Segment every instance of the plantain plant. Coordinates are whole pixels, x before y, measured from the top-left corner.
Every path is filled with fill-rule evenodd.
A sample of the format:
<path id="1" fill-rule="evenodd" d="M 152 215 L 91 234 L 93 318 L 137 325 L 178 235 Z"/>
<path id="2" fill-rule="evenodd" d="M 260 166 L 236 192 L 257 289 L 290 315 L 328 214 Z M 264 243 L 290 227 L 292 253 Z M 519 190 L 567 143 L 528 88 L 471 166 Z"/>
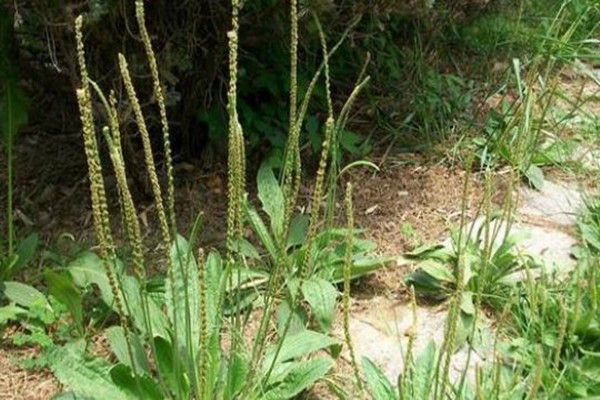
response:
<path id="1" fill-rule="evenodd" d="M 99 290 L 101 301 L 119 323 L 104 330 L 113 355 L 110 359 L 90 356 L 85 338 L 51 350 L 50 365 L 55 377 L 77 396 L 88 398 L 275 399 L 293 398 L 324 377 L 332 368 L 341 343 L 328 335 L 308 328 L 306 320 L 297 325 L 301 297 L 307 301 L 321 331 L 329 331 L 338 290 L 331 284 L 343 280 L 345 262 L 350 259 L 350 276 L 358 276 L 382 265 L 382 260 L 366 257 L 373 244 L 353 238 L 359 233 L 353 229 L 329 229 L 319 233 L 322 222 L 321 204 L 327 183 L 326 172 L 332 149 L 335 122 L 330 104 L 319 169 L 311 200 L 310 216 L 294 215 L 302 178 L 298 139 L 310 96 L 323 70 L 329 93 L 329 54 L 322 31 L 323 62 L 310 85 L 300 108 L 297 99 L 297 77 L 298 5 L 296 0 L 291 0 L 291 75 L 289 140 L 280 182 L 266 163 L 258 173 L 259 198 L 270 221 L 270 230 L 247 199 L 244 135 L 237 114 L 237 63 L 240 1 L 232 0 L 232 24 L 229 33 L 229 73 L 228 106 L 229 124 L 227 241 L 225 256 L 193 249 L 199 228 L 195 223 L 188 241 L 177 230 L 168 120 L 156 60 L 145 24 L 143 2 L 136 1 L 136 17 L 153 84 L 153 93 L 159 109 L 166 166 L 166 184 L 162 184 L 157 170 L 150 136 L 125 55 L 119 54 L 119 70 L 140 136 L 159 223 L 164 276 L 150 277 L 135 204 L 129 190 L 123 153 L 116 95 L 111 91 L 108 95 L 88 76 L 83 39 L 83 17 L 77 18 L 75 27 L 81 84 L 77 92 L 89 173 L 93 220 L 98 244 L 98 253 L 85 253 L 66 268 L 69 279 L 82 294 Z M 99 140 L 105 142 L 117 184 L 117 192 L 130 254 L 130 259 L 120 260 L 112 231 Z M 268 255 L 264 258 L 244 237 L 246 219 L 250 222 Z M 96 98 L 104 108 L 104 126 L 98 136 L 92 104 Z M 257 314 L 258 328 L 249 334 L 249 324 Z M 277 308 L 281 319 L 274 333 L 272 324 Z M 287 288 L 285 301 L 281 301 L 283 288 Z M 247 305 L 261 305 L 255 310 Z"/>

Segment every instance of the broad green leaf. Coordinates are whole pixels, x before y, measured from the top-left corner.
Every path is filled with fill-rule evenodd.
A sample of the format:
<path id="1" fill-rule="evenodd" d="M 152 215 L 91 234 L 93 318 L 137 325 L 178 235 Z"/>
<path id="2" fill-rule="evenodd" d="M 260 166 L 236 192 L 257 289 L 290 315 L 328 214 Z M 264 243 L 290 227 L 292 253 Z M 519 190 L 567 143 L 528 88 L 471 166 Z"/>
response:
<path id="1" fill-rule="evenodd" d="M 166 289 L 166 297 L 167 313 L 176 333 L 176 341 L 180 349 L 186 348 L 188 354 L 195 354 L 198 345 L 200 332 L 200 325 L 198 316 L 200 315 L 198 280 L 198 268 L 191 250 L 186 240 L 178 234 L 171 249 L 171 269 L 167 272 Z"/>
<path id="2" fill-rule="evenodd" d="M 475 307 L 473 301 L 473 293 L 471 292 L 463 292 L 461 297 L 460 310 L 465 313 L 469 315 L 474 315 L 475 311 Z"/>
<path id="3" fill-rule="evenodd" d="M 578 225 L 580 233 L 582 237 L 588 245 L 592 246 L 596 252 L 600 252 L 600 235 L 596 232 L 592 226 L 581 222 Z"/>
<path id="4" fill-rule="evenodd" d="M 288 372 L 284 379 L 273 388 L 269 390 L 260 398 L 266 400 L 284 400 L 293 398 L 305 390 L 310 388 L 318 381 L 324 377 L 333 366 L 333 361 L 328 358 L 316 358 L 293 363 L 292 367 Z"/>
<path id="5" fill-rule="evenodd" d="M 362 358 L 362 365 L 367 385 L 371 394 L 372 394 L 373 400 L 396 400 L 398 397 L 394 388 L 382 371 L 371 361 L 367 358 Z"/>
<path id="6" fill-rule="evenodd" d="M 73 282 L 69 277 L 58 274 L 48 269 L 44 273 L 45 279 L 48 285 L 49 292 L 54 298 L 67 307 L 77 326 L 83 334 L 83 310 L 82 295 Z"/>
<path id="7" fill-rule="evenodd" d="M 227 289 L 229 291 L 257 288 L 263 285 L 268 281 L 269 275 L 267 272 L 242 266 L 234 266 L 231 271 L 230 283 Z"/>
<path id="8" fill-rule="evenodd" d="M 272 261 L 278 260 L 278 252 L 277 247 L 272 237 L 264 223 L 256 210 L 251 206 L 247 200 L 245 202 L 245 210 L 248 217 L 250 223 L 254 231 L 258 236 L 262 244 L 269 254 Z"/>
<path id="9" fill-rule="evenodd" d="M 161 392 L 156 382 L 151 377 L 140 371 L 135 377 L 130 366 L 122 364 L 118 364 L 110 369 L 110 375 L 115 385 L 132 396 L 146 400 L 161 400 L 166 397 Z"/>
<path id="10" fill-rule="evenodd" d="M 285 202 L 283 192 L 275 176 L 271 167 L 268 163 L 263 163 L 260 168 L 257 175 L 258 193 L 258 197 L 262 203 L 263 209 L 270 218 L 272 231 L 276 239 L 281 238 L 282 240 L 283 232 L 283 223 L 285 207 Z"/>
<path id="11" fill-rule="evenodd" d="M 455 278 L 452 273 L 446 265 L 430 260 L 426 260 L 418 264 L 418 267 L 438 281 L 454 283 L 455 282 Z"/>
<path id="12" fill-rule="evenodd" d="M 241 238 L 234 242 L 233 247 L 234 251 L 235 251 L 248 258 L 255 259 L 260 259 L 260 255 L 255 247 L 247 240 L 243 238 Z"/>
<path id="13" fill-rule="evenodd" d="M 207 299 L 209 320 L 211 321 L 213 331 L 218 330 L 221 322 L 221 311 L 219 308 L 223 302 L 225 277 L 223 262 L 221 257 L 218 252 L 210 252 L 204 263 L 205 273 L 206 279 Z"/>
<path id="14" fill-rule="evenodd" d="M 82 288 L 86 288 L 91 285 L 95 285 L 99 288 L 101 297 L 105 304 L 106 304 L 114 309 L 113 295 L 109 281 L 107 276 L 105 267 L 102 261 L 95 253 L 89 252 L 85 252 L 76 258 L 75 260 L 68 264 L 67 268 L 72 276 L 76 285 Z"/>
<path id="15" fill-rule="evenodd" d="M 232 360 L 227 365 L 227 371 L 228 375 L 227 384 L 225 390 L 225 394 L 224 398 L 229 399 L 235 398 L 247 382 L 246 381 L 249 370 L 248 361 L 241 353 L 237 352 L 232 355 Z"/>
<path id="16" fill-rule="evenodd" d="M 465 343 L 469 338 L 473 332 L 473 324 L 475 323 L 475 319 L 473 314 L 469 314 L 459 309 L 458 318 L 454 342 L 452 345 L 451 351 L 458 351 Z"/>
<path id="17" fill-rule="evenodd" d="M 535 153 L 532 158 L 531 162 L 537 166 L 552 165 L 557 165 L 567 163 L 573 161 L 573 156 L 576 150 L 576 142 L 571 141 L 556 140 L 549 145 Z"/>
<path id="18" fill-rule="evenodd" d="M 0 293 L 2 294 L 12 302 L 23 307 L 30 308 L 35 304 L 45 304 L 49 309 L 51 307 L 45 295 L 38 290 L 29 285 L 13 281 L 0 282 Z"/>
<path id="19" fill-rule="evenodd" d="M 525 172 L 524 170 L 524 175 L 527 179 L 531 186 L 540 191 L 543 187 L 544 181 L 545 180 L 543 172 L 538 166 L 532 164 Z"/>
<path id="20" fill-rule="evenodd" d="M 149 329 L 152 329 L 152 336 L 160 336 L 165 338 L 169 337 L 168 332 L 168 321 L 165 314 L 152 296 L 146 296 L 149 318 L 151 325 L 152 326 L 148 327 L 142 301 L 140 284 L 135 276 L 127 275 L 121 276 L 121 286 L 127 307 L 124 313 L 129 314 L 136 328 L 145 334 L 150 334 Z"/>
<path id="21" fill-rule="evenodd" d="M 419 260 L 431 259 L 443 262 L 448 262 L 454 257 L 454 252 L 450 249 L 440 244 L 433 245 L 424 245 L 417 248 L 410 252 L 405 254 L 405 257 L 411 259 L 421 259 Z"/>
<path id="22" fill-rule="evenodd" d="M 299 246 L 305 243 L 307 232 L 308 234 L 309 223 L 309 219 L 307 215 L 301 214 L 303 215 L 298 215 L 292 220 L 287 240 L 286 248 L 289 249 L 296 246 Z"/>
<path id="23" fill-rule="evenodd" d="M 150 367 L 145 350 L 139 337 L 135 332 L 129 332 L 129 336 L 131 345 L 131 350 L 132 354 L 130 356 L 130 350 L 125 335 L 123 327 L 119 326 L 113 326 L 105 330 L 108 341 L 113 352 L 119 361 L 121 363 L 133 369 L 134 367 L 138 373 L 144 372 L 150 374 Z"/>
<path id="24" fill-rule="evenodd" d="M 178 368 L 175 368 L 175 365 L 181 358 L 174 358 L 173 349 L 170 342 L 166 338 L 156 337 L 154 341 L 156 352 L 156 364 L 161 377 L 173 393 L 181 393 L 184 398 L 189 398 L 190 386 L 189 378 L 180 364 Z"/>
<path id="25" fill-rule="evenodd" d="M 432 388 L 434 371 L 435 371 L 436 353 L 436 346 L 434 341 L 430 340 L 427 345 L 426 349 L 419 355 L 415 361 L 412 379 L 413 399 L 429 399 Z"/>
<path id="26" fill-rule="evenodd" d="M 123 400 L 137 400 L 138 397 L 131 394 L 115 385 L 110 376 L 111 365 L 103 359 L 98 358 L 90 359 L 83 353 L 86 346 L 85 340 L 78 340 L 52 350 L 49 359 L 49 366 L 57 380 L 62 384 L 77 395 L 96 400 L 116 399 Z"/>
<path id="27" fill-rule="evenodd" d="M 278 322 L 277 327 L 278 335 L 282 336 L 287 324 L 289 324 L 287 335 L 293 335 L 305 330 L 307 318 L 303 307 L 297 306 L 292 316 L 291 312 L 289 300 L 284 300 L 279 305 L 277 311 Z M 292 320 L 288 322 L 288 318 L 292 318 Z"/>
<path id="28" fill-rule="evenodd" d="M 36 233 L 34 233 L 29 235 L 20 241 L 17 246 L 16 253 L 18 257 L 15 263 L 12 267 L 11 272 L 18 271 L 29 263 L 33 257 L 38 246 L 39 240 L 39 235 Z"/>
<path id="29" fill-rule="evenodd" d="M 0 326 L 4 325 L 9 321 L 17 321 L 21 317 L 27 314 L 27 309 L 18 306 L 12 305 L 8 305 L 0 308 Z"/>
<path id="30" fill-rule="evenodd" d="M 358 257 L 353 260 L 350 270 L 350 279 L 353 280 L 369 274 L 377 270 L 385 267 L 391 260 L 391 259 L 380 257 Z M 330 277 L 319 272 L 319 277 L 328 279 L 334 283 L 342 282 L 344 278 L 344 261 L 340 259 L 340 262 L 336 264 Z"/>
<path id="31" fill-rule="evenodd" d="M 446 280 L 450 271 L 443 265 L 430 260 L 427 260 L 422 263 L 429 263 L 434 265 L 433 267 L 428 269 L 428 271 L 422 268 L 417 269 L 416 271 L 408 275 L 405 281 L 408 285 L 413 285 L 415 289 L 423 294 L 431 297 L 437 300 L 441 300 L 447 297 L 449 287 L 451 283 Z M 445 278 L 443 280 L 437 278 Z"/>
<path id="32" fill-rule="evenodd" d="M 303 282 L 302 287 L 302 292 L 306 301 L 309 303 L 312 312 L 316 318 L 323 332 L 327 332 L 331 329 L 331 325 L 334 317 L 336 300 L 338 295 L 338 290 L 328 281 L 314 277 L 313 277 Z"/>
<path id="33" fill-rule="evenodd" d="M 291 359 L 306 356 L 316 351 L 336 345 L 338 341 L 327 335 L 308 330 L 304 330 L 294 335 L 287 336 L 282 339 L 281 347 L 277 356 L 276 363 L 282 363 Z M 276 343 L 268 347 L 263 362 L 263 370 L 268 370 L 275 359 L 277 349 L 280 343 Z"/>

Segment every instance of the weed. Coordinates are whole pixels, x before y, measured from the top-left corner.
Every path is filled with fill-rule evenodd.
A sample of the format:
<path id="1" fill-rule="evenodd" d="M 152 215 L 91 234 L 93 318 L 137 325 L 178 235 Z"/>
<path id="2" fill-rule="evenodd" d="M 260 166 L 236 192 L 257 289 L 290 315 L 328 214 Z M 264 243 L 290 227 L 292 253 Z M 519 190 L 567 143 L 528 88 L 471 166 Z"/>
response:
<path id="1" fill-rule="evenodd" d="M 320 74 L 324 72 L 326 90 L 330 99 L 329 53 L 324 34 L 320 29 L 323 61 L 299 108 L 297 98 L 298 3 L 292 1 L 292 53 L 289 140 L 280 184 L 269 164 L 263 164 L 258 174 L 258 196 L 270 223 L 270 230 L 248 200 L 245 189 L 246 171 L 245 140 L 237 111 L 238 51 L 240 2 L 232 0 L 232 28 L 229 32 L 229 79 L 228 102 L 229 128 L 227 246 L 227 256 L 224 260 L 215 251 L 206 255 L 201 248 L 196 258 L 193 248 L 198 231 L 198 222 L 193 227 L 189 242 L 177 233 L 168 123 L 156 60 L 145 25 L 142 1 L 136 2 L 136 16 L 153 82 L 153 91 L 159 107 L 167 167 L 166 199 L 156 168 L 150 136 L 126 58 L 122 53 L 118 56 L 120 73 L 142 142 L 146 167 L 150 180 L 160 227 L 166 276 L 150 279 L 135 205 L 128 186 L 115 94 L 111 92 L 107 99 L 100 86 L 88 76 L 83 41 L 83 18 L 75 20 L 81 87 L 77 90 L 89 176 L 94 224 L 100 254 L 84 253 L 60 273 L 46 272 L 50 291 L 67 310 L 81 338 L 49 349 L 48 364 L 58 379 L 78 395 L 94 398 L 246 398 L 279 399 L 293 398 L 326 375 L 333 365 L 332 357 L 315 355 L 318 351 L 330 349 L 333 356 L 340 352 L 338 340 L 306 328 L 302 316 L 300 298 L 310 306 L 310 314 L 321 331 L 328 332 L 331 327 L 338 290 L 331 283 L 359 276 L 383 265 L 383 260 L 366 256 L 373 244 L 356 238 L 358 233 L 352 226 L 351 198 L 347 199 L 350 228 L 319 231 L 323 220 L 321 202 L 330 185 L 336 185 L 339 169 L 331 166 L 339 144 L 338 136 L 346 122 L 350 106 L 366 82 L 361 80 L 336 119 L 330 100 L 320 163 L 311 201 L 310 216 L 294 215 L 301 177 L 298 135 L 306 114 L 306 108 Z M 92 102 L 94 93 L 104 107 L 106 120 L 101 137 L 107 146 L 117 185 L 117 192 L 132 259 L 122 261 L 117 255 L 118 245 L 113 239 Z M 120 323 L 104 330 L 117 364 L 102 358 L 89 358 L 86 353 L 84 298 L 95 291 L 99 292 L 99 303 Z M 247 218 L 268 255 L 268 261 L 264 262 L 258 250 L 243 237 Z M 247 323 L 253 306 L 261 306 L 258 330 L 252 336 L 252 345 L 248 350 Z M 271 338 L 270 325 L 277 303 L 281 319 L 277 334 Z M 279 298 L 283 287 L 288 289 L 282 303 Z M 292 322 L 302 320 L 300 325 L 290 330 Z M 248 268 L 248 262 L 256 263 L 260 268 Z"/>

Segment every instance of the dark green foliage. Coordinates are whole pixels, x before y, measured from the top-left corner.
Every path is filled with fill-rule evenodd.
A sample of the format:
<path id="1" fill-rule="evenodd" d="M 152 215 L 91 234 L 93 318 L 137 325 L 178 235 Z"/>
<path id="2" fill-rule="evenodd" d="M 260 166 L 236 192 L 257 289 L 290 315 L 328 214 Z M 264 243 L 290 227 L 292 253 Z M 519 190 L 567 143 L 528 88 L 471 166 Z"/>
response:
<path id="1" fill-rule="evenodd" d="M 352 21 L 360 20 L 331 62 L 332 76 L 336 77 L 336 99 L 343 99 L 353 89 L 357 73 L 369 52 L 372 58 L 366 73 L 374 78 L 345 132 L 342 143 L 344 149 L 358 156 L 370 148 L 361 144 L 371 133 L 372 126 L 357 121 L 374 118 L 379 132 L 390 133 L 418 144 L 421 129 L 426 129 L 429 140 L 442 137 L 447 128 L 444 123 L 465 106 L 464 85 L 451 71 L 441 71 L 448 65 L 443 57 L 435 55 L 438 51 L 436 43 L 445 31 L 440 28 L 463 23 L 487 8 L 477 1 L 434 1 L 342 3 L 321 0 L 301 2 L 299 73 L 300 98 L 320 62 L 318 32 L 308 10 L 315 10 L 323 22 L 329 40 L 333 42 Z M 198 157 L 209 142 L 223 149 L 226 137 L 225 83 L 228 79 L 226 37 L 229 26 L 229 6 L 226 1 L 204 0 L 195 2 L 174 3 L 162 1 L 148 3 L 146 13 L 169 106 L 169 117 L 173 121 L 174 145 L 181 155 Z M 57 120 L 50 117 L 74 110 L 70 73 L 75 67 L 70 28 L 76 14 L 85 12 L 88 40 L 96 45 L 88 53 L 91 76 L 109 76 L 116 67 L 114 52 L 116 48 L 127 54 L 142 97 L 150 93 L 151 83 L 143 71 L 143 58 L 134 40 L 129 40 L 134 20 L 132 3 L 113 0 L 89 0 L 85 2 L 43 0 L 20 5 L 17 11 L 19 19 L 17 34 L 21 48 L 30 56 L 24 58 L 24 71 L 32 85 L 31 90 L 51 112 L 34 117 L 51 132 L 58 130 Z M 241 25 L 240 52 L 239 114 L 250 149 L 282 149 L 286 139 L 287 95 L 289 90 L 288 31 L 289 18 L 284 0 L 245 1 Z M 324 117 L 317 112 L 325 104 L 325 93 L 320 84 L 314 94 L 314 106 L 309 108 L 309 121 L 302 133 L 302 141 L 317 150 L 320 142 L 315 136 L 314 124 Z M 80 128 L 75 118 L 68 128 L 74 131 Z M 136 148 L 135 140 L 124 149 L 132 153 Z M 123 118 L 128 118 L 129 111 L 122 109 Z M 399 92 L 402 98 L 397 105 Z M 151 101 L 146 107 L 154 107 Z"/>

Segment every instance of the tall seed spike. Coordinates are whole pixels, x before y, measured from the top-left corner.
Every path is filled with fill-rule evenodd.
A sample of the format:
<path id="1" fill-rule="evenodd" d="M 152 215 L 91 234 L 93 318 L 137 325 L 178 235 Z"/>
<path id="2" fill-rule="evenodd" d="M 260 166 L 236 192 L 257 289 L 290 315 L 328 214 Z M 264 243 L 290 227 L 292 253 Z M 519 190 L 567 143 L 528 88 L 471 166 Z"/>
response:
<path id="1" fill-rule="evenodd" d="M 244 155 L 242 132 L 237 113 L 237 79 L 238 69 L 237 64 L 239 21 L 239 4 L 238 0 L 232 0 L 232 29 L 228 32 L 229 44 L 229 72 L 230 76 L 228 94 L 228 113 L 229 117 L 228 140 L 228 202 L 227 225 L 227 246 L 230 257 L 233 250 L 234 244 L 239 237 L 241 229 L 241 212 L 244 193 L 244 184 L 245 162 L 242 158 Z"/>
<path id="2" fill-rule="evenodd" d="M 136 121 L 142 141 L 147 171 L 149 176 L 154 197 L 155 197 L 155 206 L 158 214 L 163 241 L 167 252 L 169 252 L 171 241 L 171 235 L 164 207 L 162 192 L 157 173 L 149 134 L 137 95 L 131 79 L 126 59 L 123 54 L 119 54 L 119 65 L 121 74 L 124 84 Z"/>
<path id="3" fill-rule="evenodd" d="M 311 206 L 309 222 L 309 230 L 306 242 L 306 251 L 300 272 L 301 279 L 307 276 L 309 264 L 313 253 L 313 244 L 317 231 L 318 227 L 322 196 L 329 153 L 329 149 L 334 127 L 334 123 L 333 118 L 329 118 L 326 123 L 325 134 L 325 138 L 322 144 L 322 148 L 317 175 L 311 199 Z"/>
<path id="4" fill-rule="evenodd" d="M 172 235 L 176 235 L 177 230 L 176 226 L 175 197 L 172 154 L 170 139 L 169 126 L 167 115 L 166 105 L 161 84 L 155 55 L 145 23 L 145 18 L 143 1 L 139 0 L 136 3 L 136 16 L 142 41 L 146 54 L 153 83 L 153 92 L 159 107 L 160 118 L 162 129 L 167 181 L 167 205 Z"/>

